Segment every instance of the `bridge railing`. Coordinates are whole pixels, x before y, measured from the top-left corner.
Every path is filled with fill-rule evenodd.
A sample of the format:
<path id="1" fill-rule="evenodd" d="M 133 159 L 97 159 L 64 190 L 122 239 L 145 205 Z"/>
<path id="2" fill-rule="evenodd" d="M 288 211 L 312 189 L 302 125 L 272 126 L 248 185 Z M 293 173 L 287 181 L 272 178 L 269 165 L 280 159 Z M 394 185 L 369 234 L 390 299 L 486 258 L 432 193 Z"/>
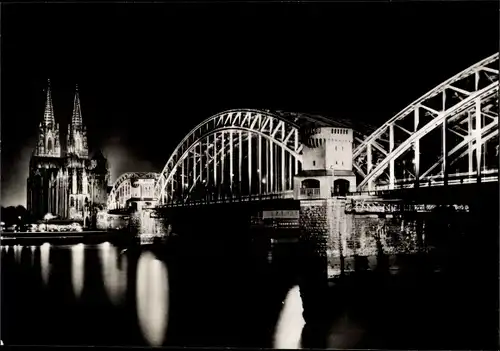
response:
<path id="1" fill-rule="evenodd" d="M 356 201 L 346 202 L 345 213 L 375 213 L 382 214 L 380 213 L 393 214 L 407 212 L 431 212 L 440 206 L 439 205 L 433 204 L 409 204 L 385 202 Z M 468 205 L 464 204 L 455 204 L 447 206 L 457 212 L 469 212 L 470 210 Z"/>
<path id="2" fill-rule="evenodd" d="M 350 195 L 370 195 L 375 196 L 387 193 L 389 191 L 393 190 L 415 188 L 416 186 L 415 178 L 409 178 L 405 179 L 400 179 L 396 181 L 392 189 L 388 184 L 381 185 L 377 185 L 375 190 L 369 191 L 362 191 L 350 193 Z M 448 175 L 447 185 L 473 184 L 477 182 L 477 172 L 462 172 Z M 443 175 L 439 175 L 435 176 L 430 176 L 424 177 L 418 182 L 418 187 L 423 188 L 428 187 L 445 186 L 445 181 Z M 482 170 L 480 178 L 483 183 L 493 182 L 498 182 L 498 169 L 491 169 L 487 170 Z"/>
<path id="3" fill-rule="evenodd" d="M 320 192 L 320 188 L 300 188 L 300 194 L 301 196 L 305 196 L 309 198 L 318 198 L 321 196 Z"/>

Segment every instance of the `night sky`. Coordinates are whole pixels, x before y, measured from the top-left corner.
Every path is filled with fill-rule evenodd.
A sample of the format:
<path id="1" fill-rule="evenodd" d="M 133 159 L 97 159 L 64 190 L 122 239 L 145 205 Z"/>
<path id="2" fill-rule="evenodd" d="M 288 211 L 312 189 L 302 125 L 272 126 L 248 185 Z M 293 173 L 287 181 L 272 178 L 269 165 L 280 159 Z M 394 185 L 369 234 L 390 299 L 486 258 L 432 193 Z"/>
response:
<path id="1" fill-rule="evenodd" d="M 65 132 L 71 116 L 75 84 L 79 84 L 84 122 L 87 126 L 90 148 L 101 148 L 110 162 L 112 181 L 125 171 L 160 171 L 178 142 L 198 123 L 216 113 L 233 108 L 259 108 L 316 113 L 360 120 L 379 125 L 439 83 L 485 57 L 499 51 L 499 17 L 498 2 L 385 3 L 326 3 L 138 4 L 2 4 L 1 19 L 1 113 L 2 158 L 1 163 L 1 205 L 25 205 L 29 158 L 36 141 L 37 127 L 43 116 L 46 80 L 51 77 L 55 117 Z"/>

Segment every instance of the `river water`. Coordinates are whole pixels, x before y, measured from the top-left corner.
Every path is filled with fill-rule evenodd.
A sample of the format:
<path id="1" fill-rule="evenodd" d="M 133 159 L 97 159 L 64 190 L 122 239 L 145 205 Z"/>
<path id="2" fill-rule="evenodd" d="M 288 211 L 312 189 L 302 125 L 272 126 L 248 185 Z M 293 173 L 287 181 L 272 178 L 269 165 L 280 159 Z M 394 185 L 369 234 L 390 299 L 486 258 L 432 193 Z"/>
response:
<path id="1" fill-rule="evenodd" d="M 484 282 L 491 278 L 484 268 L 491 261 L 478 261 L 471 265 L 456 263 L 477 259 L 472 257 L 450 260 L 449 266 L 461 267 L 447 272 L 384 274 L 367 273 L 331 281 L 326 294 L 318 294 L 323 312 L 318 320 L 304 322 L 301 292 L 300 261 L 294 253 L 294 244 L 283 245 L 268 255 L 256 255 L 249 246 L 225 247 L 223 242 L 211 244 L 207 241 L 180 245 L 172 242 L 165 246 L 117 247 L 107 242 L 93 245 L 2 246 L 2 261 L 1 340 L 8 345 L 130 345 L 267 347 L 392 348 L 398 349 L 417 348 L 495 348 L 498 343 L 497 330 L 498 313 L 495 303 L 498 299 L 498 290 Z"/>

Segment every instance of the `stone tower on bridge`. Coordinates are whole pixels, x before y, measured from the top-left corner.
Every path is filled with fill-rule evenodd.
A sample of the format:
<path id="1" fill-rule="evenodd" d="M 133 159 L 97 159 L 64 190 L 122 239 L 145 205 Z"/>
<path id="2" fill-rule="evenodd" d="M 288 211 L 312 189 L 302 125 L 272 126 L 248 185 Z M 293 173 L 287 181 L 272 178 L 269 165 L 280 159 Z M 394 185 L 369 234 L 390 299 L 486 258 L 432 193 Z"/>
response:
<path id="1" fill-rule="evenodd" d="M 333 196 L 345 196 L 347 192 L 352 192 L 356 190 L 356 177 L 353 171 L 352 159 L 353 143 L 353 130 L 349 128 L 335 128 L 323 127 L 306 129 L 302 135 L 304 145 L 302 170 L 294 176 L 294 198 L 298 199 L 319 198 L 329 198 Z"/>

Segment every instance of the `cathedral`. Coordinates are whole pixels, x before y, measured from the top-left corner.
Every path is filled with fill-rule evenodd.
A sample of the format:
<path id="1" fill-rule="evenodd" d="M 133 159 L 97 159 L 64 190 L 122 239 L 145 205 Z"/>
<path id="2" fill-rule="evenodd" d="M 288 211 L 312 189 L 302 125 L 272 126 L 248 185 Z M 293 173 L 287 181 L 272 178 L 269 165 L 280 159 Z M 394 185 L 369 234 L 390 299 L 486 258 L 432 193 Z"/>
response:
<path id="1" fill-rule="evenodd" d="M 83 122 L 78 86 L 76 88 L 71 121 L 67 128 L 66 143 L 64 148 L 61 142 L 60 123 L 56 123 L 52 101 L 50 82 L 49 79 L 46 94 L 45 109 L 43 119 L 39 126 L 37 143 L 31 157 L 29 175 L 27 182 L 27 209 L 36 219 L 42 219 L 48 213 L 61 219 L 76 221 L 88 226 L 97 210 L 106 206 L 109 175 L 107 160 L 99 150 L 90 156 L 87 141 L 87 132 Z"/>

